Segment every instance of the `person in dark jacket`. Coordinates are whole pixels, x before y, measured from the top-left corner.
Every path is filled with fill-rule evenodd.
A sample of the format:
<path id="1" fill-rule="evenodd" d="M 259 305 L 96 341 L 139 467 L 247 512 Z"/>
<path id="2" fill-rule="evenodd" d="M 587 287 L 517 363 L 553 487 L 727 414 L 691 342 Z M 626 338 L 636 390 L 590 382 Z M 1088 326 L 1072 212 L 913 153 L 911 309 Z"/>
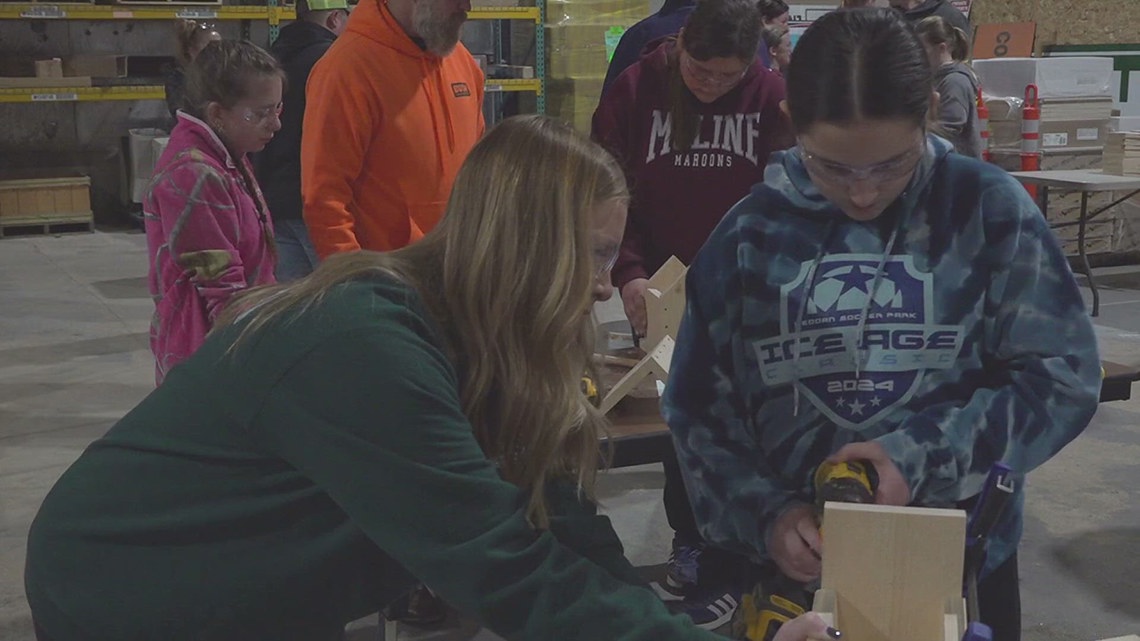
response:
<path id="1" fill-rule="evenodd" d="M 790 9 L 785 0 L 757 0 L 757 6 L 760 11 L 762 28 L 777 27 L 786 27 L 790 18 Z M 764 43 L 762 37 L 762 43 L 758 53 L 761 61 L 765 68 L 773 68 L 772 54 L 769 47 Z"/>
<path id="2" fill-rule="evenodd" d="M 967 35 L 938 15 L 921 20 L 916 26 L 916 31 L 926 50 L 934 71 L 935 86 L 939 95 L 938 106 L 938 128 L 935 132 L 951 141 L 958 153 L 979 159 L 983 157 L 983 143 L 977 109 L 977 100 L 979 85 L 976 75 L 966 61 L 969 57 Z"/>
<path id="3" fill-rule="evenodd" d="M 308 77 L 313 67 L 344 29 L 349 15 L 347 0 L 298 0 L 296 7 L 298 20 L 282 28 L 271 50 L 285 70 L 288 80 L 281 119 L 282 128 L 257 159 L 258 178 L 274 220 L 276 240 L 279 254 L 276 276 L 279 282 L 287 282 L 307 275 L 315 269 L 318 260 L 302 218 L 301 175 L 300 157 L 302 124 L 306 102 L 305 94 Z"/>
<path id="4" fill-rule="evenodd" d="M 611 59 L 603 85 L 603 95 L 622 72 L 648 52 L 647 47 L 661 38 L 674 35 L 681 29 L 695 5 L 695 0 L 665 0 L 664 4 L 658 12 L 631 26 L 622 36 Z M 765 27 L 777 24 L 786 25 L 789 19 L 789 8 L 785 0 L 758 0 L 757 5 L 761 15 L 761 25 Z M 758 50 L 762 62 L 766 67 L 770 66 L 770 54 L 765 46 Z"/>
<path id="5" fill-rule="evenodd" d="M 645 295 L 649 277 L 673 255 L 687 265 L 731 206 L 762 180 L 769 153 L 792 145 L 791 131 L 779 107 L 785 95 L 783 79 L 763 66 L 757 56 L 761 27 L 760 12 L 754 0 L 699 0 L 677 38 L 667 39 L 627 69 L 603 97 L 593 117 L 592 135 L 619 159 L 633 188 L 626 231 L 612 276 L 634 330 L 642 336 L 646 333 Z M 674 536 L 664 590 L 683 600 L 679 607 L 703 628 L 714 629 L 730 618 L 740 596 L 732 573 L 747 562 L 706 547 L 696 528 L 675 457 L 665 456 L 665 511 Z"/>
<path id="6" fill-rule="evenodd" d="M 674 35 L 681 29 L 695 5 L 695 0 L 666 0 L 660 10 L 630 27 L 623 34 L 611 58 L 603 84 L 603 95 L 622 72 L 639 60 L 649 44 L 664 37 Z"/>
<path id="7" fill-rule="evenodd" d="M 965 14 L 952 5 L 949 0 L 890 0 L 890 5 L 894 8 L 902 11 L 907 20 L 913 23 L 917 23 L 923 19 L 932 16 L 939 16 L 946 20 L 950 26 L 961 29 L 968 39 L 972 39 L 973 31 Z"/>

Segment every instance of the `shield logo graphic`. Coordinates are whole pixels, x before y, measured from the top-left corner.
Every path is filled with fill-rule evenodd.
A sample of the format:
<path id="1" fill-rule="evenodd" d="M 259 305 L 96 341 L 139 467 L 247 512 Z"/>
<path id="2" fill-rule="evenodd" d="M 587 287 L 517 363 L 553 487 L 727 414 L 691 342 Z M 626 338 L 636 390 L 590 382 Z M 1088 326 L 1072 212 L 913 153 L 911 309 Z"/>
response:
<path id="1" fill-rule="evenodd" d="M 891 411 L 905 404 L 918 388 L 926 369 L 952 367 L 962 341 L 960 328 L 932 324 L 932 276 L 915 269 L 912 256 L 889 256 L 879 273 L 881 257 L 862 254 L 827 255 L 813 271 L 810 263 L 804 263 L 797 278 L 781 288 L 781 337 L 775 341 L 761 341 L 755 345 L 766 384 L 795 383 L 813 404 L 839 426 L 857 430 L 871 425 Z"/>

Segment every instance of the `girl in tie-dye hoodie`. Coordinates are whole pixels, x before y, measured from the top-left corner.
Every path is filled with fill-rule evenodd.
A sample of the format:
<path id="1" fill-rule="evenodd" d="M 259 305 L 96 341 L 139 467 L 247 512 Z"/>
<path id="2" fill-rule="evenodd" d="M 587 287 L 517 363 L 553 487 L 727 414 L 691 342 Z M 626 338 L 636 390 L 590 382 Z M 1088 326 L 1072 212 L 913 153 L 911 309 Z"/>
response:
<path id="1" fill-rule="evenodd" d="M 993 531 L 980 587 L 982 618 L 1002 641 L 1020 638 L 1016 548 L 1021 533 L 1024 475 L 1053 456 L 1088 425 L 1098 401 L 1100 370 L 1093 329 L 1071 271 L 1048 226 L 1022 187 L 998 168 L 952 153 L 950 143 L 925 133 L 926 117 L 936 100 L 928 60 L 911 27 L 889 9 L 861 9 L 831 13 L 814 23 L 798 43 L 788 72 L 788 109 L 798 136 L 798 147 L 773 155 L 762 184 L 731 210 L 689 268 L 687 303 L 663 403 L 701 532 L 711 543 L 749 555 L 782 578 L 808 584 L 819 578 L 822 545 L 813 509 L 813 472 L 825 459 L 870 461 L 878 477 L 877 503 L 969 508 L 994 461 L 1013 467 L 1018 492 Z"/>
<path id="2" fill-rule="evenodd" d="M 156 359 L 156 384 L 161 384 L 169 370 L 198 350 L 222 308 L 236 293 L 249 287 L 274 283 L 275 254 L 270 215 L 246 155 L 261 150 L 279 128 L 284 74 L 272 55 L 248 42 L 225 41 L 208 44 L 188 68 L 184 109 L 177 112 L 178 122 L 159 161 L 143 206 L 150 262 L 148 283 L 157 308 L 151 324 L 151 347 Z"/>

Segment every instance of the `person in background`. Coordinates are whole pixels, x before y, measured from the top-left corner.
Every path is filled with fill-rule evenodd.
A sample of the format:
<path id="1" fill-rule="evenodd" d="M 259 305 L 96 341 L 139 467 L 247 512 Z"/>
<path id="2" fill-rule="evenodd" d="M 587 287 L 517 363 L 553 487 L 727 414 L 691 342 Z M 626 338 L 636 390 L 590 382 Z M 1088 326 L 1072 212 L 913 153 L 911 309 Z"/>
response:
<path id="1" fill-rule="evenodd" d="M 313 68 L 306 93 L 308 101 L 302 131 L 302 175 L 303 215 L 318 257 L 360 249 L 393 250 L 415 242 L 439 222 L 459 166 L 484 131 L 483 109 L 484 77 L 473 57 L 458 40 L 470 6 L 468 0 L 364 0 L 354 8 L 344 33 Z"/>
<path id="2" fill-rule="evenodd" d="M 278 250 L 276 277 L 279 282 L 286 282 L 305 276 L 317 267 L 318 259 L 309 237 L 302 215 L 301 174 L 301 149 L 302 125 L 306 104 L 306 85 L 312 68 L 343 31 L 349 16 L 348 0 L 299 0 L 296 4 L 297 20 L 283 27 L 271 50 L 284 69 L 288 81 L 284 97 L 280 131 L 255 159 L 258 177 L 273 217 L 275 237 Z"/>
<path id="3" fill-rule="evenodd" d="M 757 5 L 761 14 L 761 27 L 767 27 L 779 25 L 786 27 L 789 21 L 790 15 L 789 5 L 784 0 L 757 0 Z M 768 46 L 762 46 L 759 51 L 760 59 L 765 68 L 772 68 L 771 53 Z"/>
<path id="4" fill-rule="evenodd" d="M 198 349 L 233 295 L 248 288 L 274 282 L 275 253 L 270 215 L 247 155 L 261 150 L 279 130 L 284 73 L 273 56 L 249 42 L 219 41 L 205 47 L 186 70 L 185 108 L 177 113 L 178 121 L 159 160 L 142 206 L 149 258 L 148 286 L 156 307 L 149 338 L 156 361 L 156 384 L 161 384 L 171 368 L 187 359 Z"/>
<path id="5" fill-rule="evenodd" d="M 207 44 L 221 40 L 221 36 L 211 25 L 188 19 L 178 19 L 175 24 L 176 35 L 175 40 L 177 46 L 174 65 L 168 70 L 165 80 L 165 98 L 171 118 L 176 124 L 177 120 L 176 112 L 184 106 L 185 69 L 191 64 L 198 54 Z"/>
<path id="6" fill-rule="evenodd" d="M 682 27 L 695 6 L 695 0 L 666 0 L 659 11 L 630 27 L 622 36 L 611 58 L 603 85 L 603 95 L 624 71 L 646 53 L 646 49 L 662 38 L 675 35 Z M 789 16 L 789 8 L 784 0 L 757 0 L 757 5 L 760 10 L 762 27 L 772 24 L 787 24 Z M 769 54 L 763 47 L 759 52 L 764 65 L 770 67 Z"/>
<path id="7" fill-rule="evenodd" d="M 756 54 L 760 42 L 761 18 L 754 0 L 700 0 L 676 38 L 669 38 L 624 72 L 602 99 L 592 119 L 592 136 L 620 160 L 633 187 L 629 218 L 613 275 L 635 334 L 644 336 L 647 326 L 644 298 L 650 276 L 673 255 L 687 265 L 729 208 L 761 180 L 769 153 L 793 143 L 779 105 L 784 98 L 783 80 L 760 64 Z M 677 605 L 702 627 L 714 629 L 730 618 L 740 596 L 734 570 L 743 560 L 706 547 L 696 528 L 674 456 L 665 457 L 665 510 L 674 535 L 665 589 L 684 601 Z"/>
<path id="8" fill-rule="evenodd" d="M 875 0 L 841 0 L 839 8 L 842 9 L 848 9 L 872 7 L 875 6 Z"/>
<path id="9" fill-rule="evenodd" d="M 768 69 L 782 74 L 789 64 L 792 52 L 791 41 L 791 33 L 788 25 L 775 24 L 764 27 L 762 31 L 762 41 L 769 54 L 770 64 Z"/>
<path id="10" fill-rule="evenodd" d="M 932 16 L 940 16 L 946 20 L 950 26 L 960 29 L 967 37 L 968 43 L 973 33 L 966 15 L 958 9 L 948 0 L 889 0 L 890 6 L 901 11 L 910 22 L 916 23 L 925 18 Z"/>
<path id="11" fill-rule="evenodd" d="M 982 159 L 983 145 L 977 109 L 977 98 L 979 85 L 976 75 L 967 63 L 969 56 L 969 44 L 966 34 L 939 16 L 931 16 L 916 23 L 916 31 L 925 48 L 934 71 L 935 86 L 939 96 L 937 112 L 938 133 L 949 139 L 958 153 Z"/>
<path id="12" fill-rule="evenodd" d="M 626 559 L 609 519 L 598 514 L 592 497 L 604 420 L 579 388 L 594 347 L 589 309 L 612 294 L 608 269 L 620 247 L 628 196 L 622 172 L 610 155 L 568 126 L 540 115 L 507 119 L 475 146 L 456 179 L 445 218 L 418 243 L 394 252 L 357 252 L 330 257 L 308 278 L 248 293 L 229 310 L 204 346 L 67 469 L 45 499 L 29 531 L 25 584 L 40 641 L 103 639 L 130 641 L 338 640 L 346 623 L 374 611 L 423 578 L 450 602 L 503 638 L 540 641 L 715 641 L 720 638 L 670 614 Z M 805 618 L 803 635 L 820 632 L 820 621 Z"/>
<path id="13" fill-rule="evenodd" d="M 674 35 L 681 29 L 695 5 L 696 0 L 666 0 L 661 8 L 655 13 L 629 27 L 622 35 L 611 57 L 603 84 L 602 94 L 604 95 L 622 73 L 641 58 L 647 46 L 665 37 Z"/>
<path id="14" fill-rule="evenodd" d="M 1096 337 L 1077 284 L 1058 242 L 1024 187 L 1003 170 L 953 152 L 946 140 L 926 132 L 927 117 L 937 101 L 928 57 L 912 26 L 896 10 L 871 8 L 831 12 L 819 18 L 799 40 L 787 74 L 787 107 L 798 137 L 797 148 L 774 155 L 761 185 L 731 210 L 695 259 L 686 279 L 687 301 L 663 402 L 701 533 L 712 543 L 762 561 L 780 577 L 802 586 L 820 579 L 822 543 L 814 510 L 813 474 L 822 462 L 864 461 L 877 475 L 876 504 L 972 508 L 993 463 L 1001 461 L 1013 467 L 1016 494 L 992 531 L 979 587 L 980 618 L 1001 641 L 1018 641 L 1021 629 L 1017 550 L 1023 520 L 1024 476 L 1049 459 L 1085 429 L 1097 408 L 1101 374 Z"/>

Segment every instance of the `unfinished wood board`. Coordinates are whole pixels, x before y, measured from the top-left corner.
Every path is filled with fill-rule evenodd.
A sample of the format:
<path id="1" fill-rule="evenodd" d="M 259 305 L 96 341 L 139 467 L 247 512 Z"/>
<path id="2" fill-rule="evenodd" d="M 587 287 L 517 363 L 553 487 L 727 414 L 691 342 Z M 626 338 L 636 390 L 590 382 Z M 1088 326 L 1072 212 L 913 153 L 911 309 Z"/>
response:
<path id="1" fill-rule="evenodd" d="M 944 641 L 946 608 L 954 599 L 961 600 L 964 557 L 966 516 L 965 511 L 891 506 L 827 503 L 823 519 L 825 534 L 821 587 L 836 594 L 835 622 L 846 638 L 855 641 Z"/>
<path id="2" fill-rule="evenodd" d="M 657 346 L 666 335 L 675 339 L 685 307 L 685 276 L 688 268 L 673 255 L 649 280 L 649 286 L 645 298 L 647 321 L 646 344 Z"/>
<path id="3" fill-rule="evenodd" d="M 971 25 L 1006 22 L 1037 22 L 1037 51 L 1039 55 L 1045 46 L 1056 44 L 1130 44 L 1136 41 L 1135 26 L 1140 19 L 1140 3 L 1135 0 L 1098 0 L 1094 2 L 1074 2 L 1070 0 L 974 0 L 971 16 Z"/>
<path id="4" fill-rule="evenodd" d="M 607 394 L 600 405 L 600 410 L 603 414 L 608 412 L 623 398 L 628 395 L 641 383 L 650 376 L 654 376 L 663 383 L 667 380 L 670 365 L 675 344 L 672 338 L 667 336 L 623 377 L 619 380 Z"/>

